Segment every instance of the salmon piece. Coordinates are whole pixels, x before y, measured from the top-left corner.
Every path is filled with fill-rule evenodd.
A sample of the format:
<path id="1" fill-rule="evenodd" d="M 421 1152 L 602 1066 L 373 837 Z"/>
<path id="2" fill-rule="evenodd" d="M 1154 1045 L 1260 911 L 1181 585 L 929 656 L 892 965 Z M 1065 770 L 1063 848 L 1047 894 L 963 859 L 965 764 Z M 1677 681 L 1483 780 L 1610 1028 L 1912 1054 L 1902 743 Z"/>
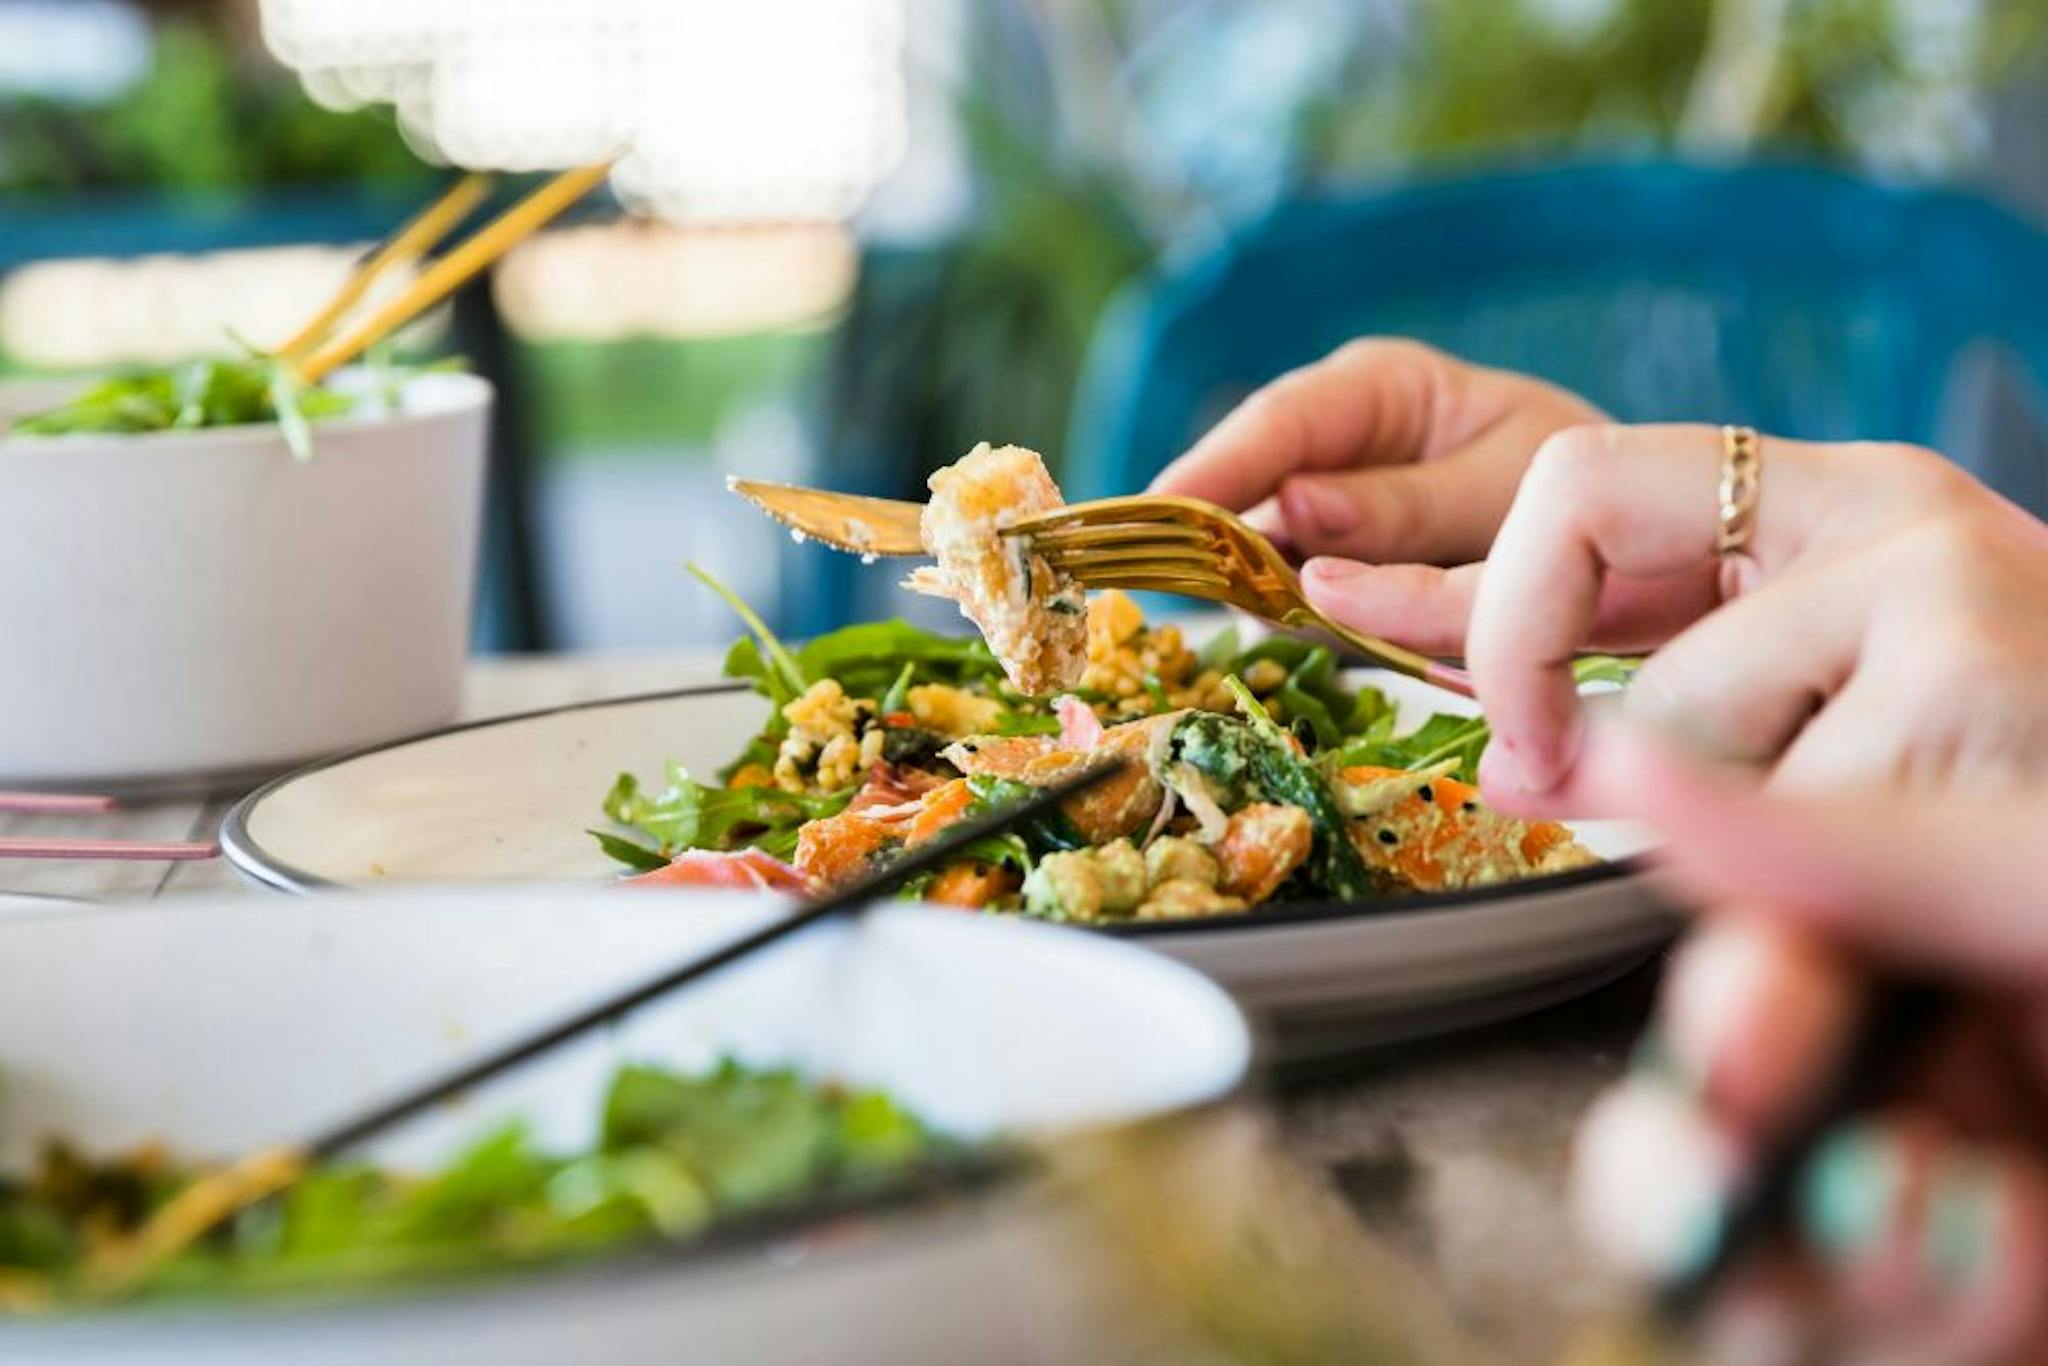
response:
<path id="1" fill-rule="evenodd" d="M 1230 816 L 1224 834 L 1213 848 L 1221 870 L 1219 890 L 1255 906 L 1270 897 L 1306 859 L 1312 846 L 1313 824 L 1308 812 L 1301 807 L 1274 803 L 1251 803 Z"/>
<path id="2" fill-rule="evenodd" d="M 1595 858 L 1576 842 L 1568 828 L 1555 822 L 1527 822 L 1487 809 L 1479 803 L 1477 789 L 1442 773 L 1357 766 L 1340 771 L 1339 804 L 1352 816 L 1351 839 L 1368 866 L 1418 890 L 1442 890 L 1482 885 L 1590 864 Z"/>
<path id="3" fill-rule="evenodd" d="M 1088 704 L 1072 694 L 1065 694 L 1055 700 L 1053 709 L 1062 726 L 1057 739 L 1063 748 L 1085 752 L 1093 749 L 1103 738 L 1105 731 L 1100 719 Z"/>
<path id="4" fill-rule="evenodd" d="M 837 815 L 808 822 L 799 829 L 794 865 L 807 877 L 827 886 L 850 880 L 865 871 L 872 856 L 901 837 L 906 824 L 902 817 L 882 817 L 849 810 Z"/>
<path id="5" fill-rule="evenodd" d="M 1014 871 L 1003 865 L 967 861 L 950 865 L 939 873 L 927 890 L 924 899 L 936 903 L 968 909 L 980 909 L 1015 891 L 1020 884 Z"/>
<path id="6" fill-rule="evenodd" d="M 1110 754 L 1129 760 L 1124 771 L 1061 805 L 1082 838 L 1095 845 L 1144 831 L 1158 811 L 1165 794 L 1149 763 L 1150 749 L 1162 729 L 1171 729 L 1187 712 L 1179 711 L 1139 719 L 1107 728 L 1094 748 L 1084 751 L 1063 747 L 1056 736 L 980 737 L 958 742 L 943 753 L 965 775 L 1004 777 L 1036 787 L 1047 786 Z"/>
<path id="7" fill-rule="evenodd" d="M 691 850 L 678 854 L 667 866 L 626 879 L 624 885 L 640 887 L 673 886 L 713 887 L 735 887 L 756 890 L 808 892 L 811 883 L 802 871 L 756 848 L 732 851 Z"/>
<path id="8" fill-rule="evenodd" d="M 1085 593 L 1077 580 L 1052 566 L 1025 538 L 1006 534 L 1006 526 L 1065 505 L 1039 454 L 1016 446 L 992 447 L 985 441 L 954 464 L 935 472 L 927 482 L 931 495 L 921 516 L 921 538 L 937 564 L 914 571 L 905 584 L 913 590 L 954 600 L 978 628 L 1017 689 L 1038 696 L 1075 686 L 1085 667 L 1087 650 Z"/>
<path id="9" fill-rule="evenodd" d="M 901 807 L 918 800 L 949 780 L 916 769 L 889 765 L 877 765 L 846 808 L 847 812 L 860 813 L 877 809 Z"/>
<path id="10" fill-rule="evenodd" d="M 975 797 L 970 783 L 965 778 L 952 781 L 925 794 L 919 810 L 910 820 L 905 839 L 906 846 L 916 846 L 935 837 L 964 816 L 973 804 Z"/>
<path id="11" fill-rule="evenodd" d="M 1529 822 L 1520 844 L 1520 851 L 1525 862 L 1534 867 L 1541 866 L 1556 853 L 1575 843 L 1568 828 L 1555 821 Z"/>

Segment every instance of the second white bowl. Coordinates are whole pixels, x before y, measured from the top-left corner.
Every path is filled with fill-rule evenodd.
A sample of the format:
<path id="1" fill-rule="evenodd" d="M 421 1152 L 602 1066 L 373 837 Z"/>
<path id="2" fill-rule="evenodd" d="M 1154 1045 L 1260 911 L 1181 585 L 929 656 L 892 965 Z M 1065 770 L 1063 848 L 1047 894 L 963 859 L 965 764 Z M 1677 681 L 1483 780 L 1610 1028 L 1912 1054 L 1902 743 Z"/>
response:
<path id="1" fill-rule="evenodd" d="M 221 785 L 278 770 L 315 755 L 444 722 L 456 713 L 467 650 L 481 511 L 490 387 L 475 376 L 432 373 L 410 381 L 395 415 L 339 419 L 315 426 L 315 457 L 297 462 L 271 425 L 138 435 L 0 436 L 0 674 L 0 785 L 141 789 Z M 0 424 L 51 397 L 46 386 L 0 386 Z"/>

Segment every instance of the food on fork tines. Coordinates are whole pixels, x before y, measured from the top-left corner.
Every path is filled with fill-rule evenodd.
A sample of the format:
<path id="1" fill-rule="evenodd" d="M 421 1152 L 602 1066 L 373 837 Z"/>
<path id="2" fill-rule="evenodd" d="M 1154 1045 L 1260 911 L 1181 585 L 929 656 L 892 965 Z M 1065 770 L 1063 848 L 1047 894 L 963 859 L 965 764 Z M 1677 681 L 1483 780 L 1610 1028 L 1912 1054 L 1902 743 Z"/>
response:
<path id="1" fill-rule="evenodd" d="M 1075 686 L 1086 662 L 1086 620 L 1083 588 L 1072 577 L 1054 569 L 1026 537 L 1005 530 L 1018 522 L 1065 505 L 1040 455 L 1018 446 L 993 447 L 985 441 L 958 462 L 933 474 L 927 484 L 932 494 L 922 517 L 923 540 L 937 564 L 914 571 L 905 584 L 919 592 L 954 600 L 979 629 L 1015 686 L 1028 693 L 1047 693 Z"/>

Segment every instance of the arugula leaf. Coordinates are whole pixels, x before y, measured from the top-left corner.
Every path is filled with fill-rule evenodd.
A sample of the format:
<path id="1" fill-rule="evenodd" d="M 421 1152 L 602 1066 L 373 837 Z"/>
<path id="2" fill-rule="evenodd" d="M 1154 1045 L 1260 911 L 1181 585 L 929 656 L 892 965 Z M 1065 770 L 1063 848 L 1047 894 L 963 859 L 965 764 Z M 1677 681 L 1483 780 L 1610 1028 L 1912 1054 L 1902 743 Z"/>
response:
<path id="1" fill-rule="evenodd" d="M 1328 754 L 1324 762 L 1334 769 L 1361 765 L 1388 768 L 1421 769 L 1455 757 L 1460 763 L 1453 776 L 1475 783 L 1478 760 L 1490 736 L 1490 729 L 1483 718 L 1440 713 L 1430 716 L 1417 730 L 1398 736 L 1391 734 L 1391 716 L 1387 724 L 1349 741 Z"/>
<path id="2" fill-rule="evenodd" d="M 817 1085 L 789 1068 L 752 1069 L 730 1059 L 694 1077 L 645 1065 L 620 1068 L 603 1100 L 599 1143 L 578 1154 L 549 1153 L 516 1123 L 487 1133 L 439 1171 L 399 1176 L 358 1162 L 319 1164 L 277 1201 L 246 1213 L 154 1271 L 142 1292 L 152 1296 L 331 1289 L 485 1270 L 514 1261 L 579 1255 L 654 1235 L 687 1236 L 725 1215 L 852 1184 L 871 1184 L 951 1146 L 885 1093 Z M 148 1189 L 148 1201 L 118 1218 L 132 1222 L 190 1183 L 193 1172 L 128 1162 L 92 1163 L 69 1153 L 52 1155 L 31 1180 L 0 1184 L 0 1265 L 47 1274 L 61 1291 L 85 1258 L 98 1224 L 115 1215 L 108 1192 Z"/>
<path id="3" fill-rule="evenodd" d="M 115 376 L 96 383 L 62 405 L 15 421 L 10 430 L 23 434 L 130 433 L 202 429 L 278 422 L 294 455 L 303 459 L 310 451 L 310 422 L 351 411 L 355 398 L 318 385 L 304 385 L 279 361 L 252 349 L 247 356 L 193 361 L 177 366 Z"/>
<path id="4" fill-rule="evenodd" d="M 703 1077 L 686 1077 L 652 1068 L 628 1066 L 620 1071 L 605 1102 L 603 1132 L 607 1151 L 643 1143 L 678 1157 L 722 1205 L 745 1207 L 807 1189 L 829 1157 L 834 1117 L 829 1099 L 792 1069 L 749 1070 L 729 1061 Z"/>
<path id="5" fill-rule="evenodd" d="M 398 1222 L 400 1238 L 470 1237 L 489 1223 L 503 1207 L 522 1203 L 541 1194 L 551 1173 L 551 1163 L 536 1150 L 524 1125 L 515 1123 L 496 1130 L 470 1146 L 451 1165 L 412 1193 Z"/>
<path id="6" fill-rule="evenodd" d="M 1197 657 L 1198 667 L 1203 670 L 1230 671 L 1241 652 L 1240 633 L 1235 624 L 1231 624 L 1211 637 L 1200 649 Z"/>
<path id="7" fill-rule="evenodd" d="M 851 1093 L 841 1102 L 831 1138 L 841 1168 L 853 1174 L 895 1170 L 917 1159 L 932 1146 L 932 1137 L 924 1123 L 885 1092 L 870 1090 Z"/>
<path id="8" fill-rule="evenodd" d="M 818 795 L 789 793 L 773 787 L 712 787 L 694 781 L 683 766 L 670 764 L 666 789 L 651 796 L 642 791 L 637 776 L 622 772 L 605 798 L 604 811 L 612 821 L 653 838 L 663 860 L 681 850 L 757 847 L 784 858 L 794 850 L 798 829 L 807 822 L 838 814 L 852 798 L 853 790 Z M 635 868 L 645 867 L 646 847 L 620 839 L 630 849 L 612 847 L 599 832 L 594 832 L 606 853 Z"/>
<path id="9" fill-rule="evenodd" d="M 907 695 L 916 673 L 915 661 L 906 661 L 894 682 L 880 700 L 879 711 L 885 717 L 904 711 L 908 705 Z"/>
<path id="10" fill-rule="evenodd" d="M 300 382 L 289 364 L 279 363 L 271 366 L 270 392 L 279 427 L 288 448 L 296 460 L 304 462 L 313 458 L 313 447 L 309 423 L 299 404 Z"/>
<path id="11" fill-rule="evenodd" d="M 1058 735 L 1063 729 L 1063 725 L 1057 716 L 1042 712 L 1032 712 L 1021 710 L 1005 710 L 997 720 L 990 733 L 999 736 Z"/>
<path id="12" fill-rule="evenodd" d="M 1029 854 L 1035 856 L 1050 852 L 1069 851 L 1087 847 L 1087 842 L 1064 813 L 1056 809 L 1025 821 L 1015 828 L 1014 833 L 1021 838 Z M 1038 789 L 1021 781 L 989 775 L 972 775 L 967 780 L 974 799 L 962 818 L 974 816 L 1036 796 Z"/>
<path id="13" fill-rule="evenodd" d="M 1287 675 L 1271 697 L 1281 715 L 1291 722 L 1302 721 L 1310 728 L 1318 748 L 1326 748 L 1365 726 L 1390 707 L 1384 695 L 1374 688 L 1353 690 L 1342 682 L 1335 655 L 1325 646 L 1291 636 L 1272 636 L 1232 657 L 1225 671 L 1228 676 L 1242 677 L 1249 668 L 1264 660 L 1284 667 Z"/>
<path id="14" fill-rule="evenodd" d="M 745 601 L 702 567 L 691 561 L 685 566 L 691 574 L 725 601 L 753 634 L 758 646 L 749 665 L 741 654 L 740 645 L 755 642 L 738 642 L 726 659 L 728 676 L 756 678 L 778 709 L 803 693 L 815 679 L 804 671 L 779 639 Z M 735 672 L 736 661 L 748 672 Z"/>
<path id="15" fill-rule="evenodd" d="M 655 871 L 667 867 L 670 861 L 657 849 L 653 849 L 626 837 L 595 829 L 585 831 L 595 838 L 606 855 L 637 872 Z"/>
<path id="16" fill-rule="evenodd" d="M 1629 683 L 1644 661 L 1642 657 L 1628 657 L 1608 655 L 1586 655 L 1574 660 L 1573 669 L 1575 682 L 1581 686 L 1594 682 L 1622 685 Z"/>
<path id="17" fill-rule="evenodd" d="M 1234 676 L 1224 679 L 1253 733 L 1262 743 L 1250 756 L 1251 775 L 1269 799 L 1304 808 L 1311 818 L 1313 830 L 1310 858 L 1314 878 L 1326 892 L 1343 899 L 1359 899 L 1372 895 L 1378 888 L 1349 837 L 1348 825 L 1319 769 L 1295 751 L 1286 732 L 1272 718 L 1242 681 Z"/>
<path id="18" fill-rule="evenodd" d="M 1490 725 L 1483 717 L 1436 713 L 1415 730 L 1399 736 L 1392 734 L 1393 716 L 1390 709 L 1379 721 L 1326 756 L 1325 763 L 1334 768 L 1364 765 L 1417 770 L 1455 758 L 1459 763 L 1452 776 L 1476 785 L 1478 763 L 1491 736 Z M 1599 682 L 1625 684 L 1642 664 L 1640 659 L 1593 654 L 1574 661 L 1574 679 L 1580 685 Z"/>
<path id="19" fill-rule="evenodd" d="M 740 640 L 729 651 L 723 668 L 727 677 L 749 679 L 780 708 L 820 680 L 834 678 L 851 697 L 902 699 L 910 687 L 923 683 L 964 684 L 1001 677 L 1001 666 L 980 638 L 944 636 L 899 620 L 855 624 L 815 638 L 794 650 L 787 649 L 743 599 L 694 563 L 689 571 L 726 601 L 754 635 Z"/>
<path id="20" fill-rule="evenodd" d="M 14 420 L 10 429 L 12 433 L 46 435 L 78 433 L 131 433 L 170 429 L 175 426 L 182 407 L 169 372 L 111 378 L 91 386 L 63 405 Z"/>
<path id="21" fill-rule="evenodd" d="M 980 637 L 957 637 L 938 634 L 899 620 L 855 624 L 818 637 L 803 645 L 795 657 L 808 679 L 837 678 L 849 696 L 880 698 L 909 670 L 910 681 L 903 688 L 932 682 L 957 686 L 1001 677 L 1001 666 Z"/>

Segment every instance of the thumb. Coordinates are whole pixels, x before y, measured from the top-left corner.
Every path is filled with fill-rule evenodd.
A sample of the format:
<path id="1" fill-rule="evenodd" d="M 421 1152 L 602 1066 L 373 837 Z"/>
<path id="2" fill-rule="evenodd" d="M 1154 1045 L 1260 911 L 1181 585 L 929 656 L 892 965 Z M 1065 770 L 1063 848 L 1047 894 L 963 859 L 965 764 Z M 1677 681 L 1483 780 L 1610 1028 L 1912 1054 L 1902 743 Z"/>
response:
<path id="1" fill-rule="evenodd" d="M 2048 918 L 2037 914 L 2041 887 L 2048 884 L 2048 790 L 1914 800 L 1866 795 L 1795 799 L 1764 795 L 1751 783 L 1703 767 L 1641 731 L 1610 723 L 1591 727 L 1582 771 L 1585 788 L 1599 808 L 1647 822 L 1666 840 L 1655 859 L 1680 888 L 1709 906 L 1734 906 L 1796 924 L 1884 958 L 2032 986 L 2048 983 Z"/>

